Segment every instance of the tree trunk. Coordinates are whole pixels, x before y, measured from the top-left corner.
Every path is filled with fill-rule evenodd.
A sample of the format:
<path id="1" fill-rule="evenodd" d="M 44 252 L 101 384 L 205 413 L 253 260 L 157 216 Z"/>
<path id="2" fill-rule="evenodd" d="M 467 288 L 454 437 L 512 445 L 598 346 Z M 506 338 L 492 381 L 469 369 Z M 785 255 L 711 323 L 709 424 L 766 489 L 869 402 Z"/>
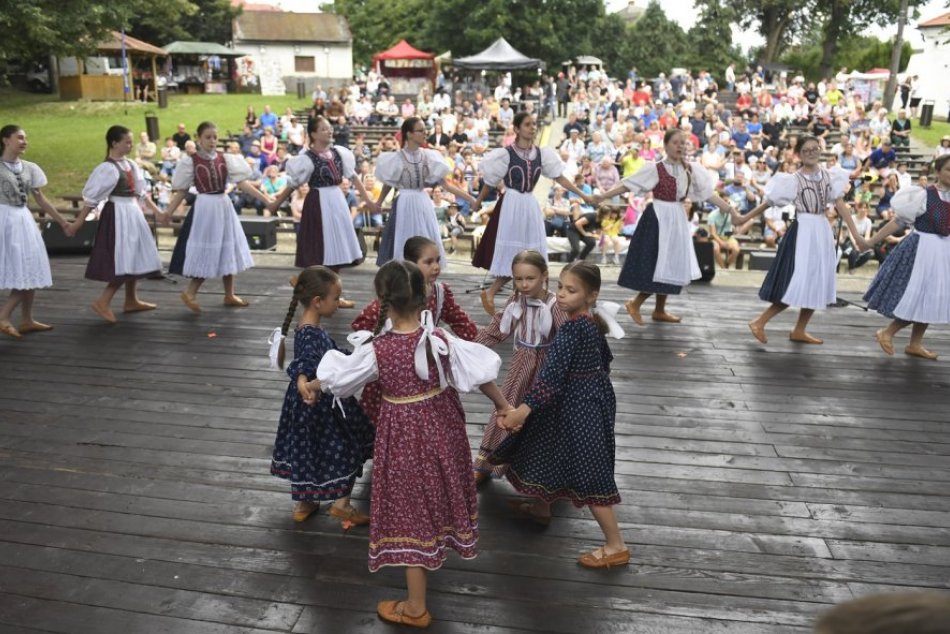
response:
<path id="1" fill-rule="evenodd" d="M 760 63 L 764 64 L 773 63 L 779 55 L 782 42 L 788 23 L 788 16 L 783 16 L 775 7 L 769 7 L 762 10 L 760 19 L 761 21 L 761 29 L 766 39 L 766 44 L 761 58 Z"/>
<path id="2" fill-rule="evenodd" d="M 847 0 L 831 0 L 829 8 L 830 9 L 824 29 L 824 38 L 822 46 L 822 58 L 819 69 L 820 78 L 833 77 L 839 39 L 841 35 L 843 21 L 848 18 Z"/>
<path id="3" fill-rule="evenodd" d="M 894 101 L 897 85 L 897 76 L 899 69 L 901 55 L 901 51 L 903 44 L 903 31 L 907 18 L 908 4 L 908 0 L 901 0 L 900 11 L 898 18 L 898 28 L 893 47 L 891 56 L 890 69 L 890 74 L 886 86 L 884 94 L 884 107 L 890 109 Z"/>

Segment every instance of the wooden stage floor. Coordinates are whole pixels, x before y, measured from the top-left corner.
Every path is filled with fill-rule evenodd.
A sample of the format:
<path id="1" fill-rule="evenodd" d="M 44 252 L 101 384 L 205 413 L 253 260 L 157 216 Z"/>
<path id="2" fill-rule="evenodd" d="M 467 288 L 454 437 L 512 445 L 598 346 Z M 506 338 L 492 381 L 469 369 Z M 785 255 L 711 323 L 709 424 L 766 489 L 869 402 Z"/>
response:
<path id="1" fill-rule="evenodd" d="M 573 557 L 599 544 L 600 534 L 589 513 L 562 504 L 547 531 L 524 525 L 506 515 L 507 484 L 495 482 L 481 491 L 481 555 L 471 563 L 454 558 L 430 579 L 433 632 L 673 633 L 802 634 L 829 605 L 871 592 L 950 585 L 950 329 L 935 326 L 926 341 L 943 359 L 933 363 L 899 354 L 884 356 L 872 337 L 885 319 L 849 307 L 817 314 L 812 331 L 827 343 L 808 347 L 787 342 L 792 314 L 776 318 L 768 347 L 754 342 L 744 324 L 763 308 L 753 289 L 696 285 L 670 303 L 685 323 L 636 328 L 624 314 L 628 338 L 611 344 L 616 358 L 613 377 L 618 399 L 616 473 L 624 501 L 617 510 L 635 559 L 628 568 L 601 572 L 580 569 Z M 55 324 L 54 332 L 0 340 L 0 632 L 134 633 L 399 632 L 375 618 L 376 601 L 402 595 L 402 571 L 366 572 L 366 529 L 344 533 L 325 513 L 295 526 L 287 484 L 268 475 L 270 453 L 287 376 L 267 368 L 265 338 L 287 311 L 290 269 L 256 268 L 238 277 L 238 291 L 253 304 L 244 310 L 223 308 L 220 282 L 209 281 L 201 298 L 206 314 L 194 317 L 176 298 L 184 283 L 145 281 L 141 295 L 160 304 L 159 310 L 106 325 L 87 308 L 102 286 L 82 279 L 85 257 L 53 260 L 55 288 L 38 293 L 37 318 Z M 464 397 L 473 447 L 489 414 L 489 402 L 478 394 Z M 445 275 L 464 305 L 483 324 L 476 294 L 462 293 L 482 279 L 474 275 Z M 372 270 L 346 273 L 347 295 L 361 305 L 371 298 Z M 340 311 L 329 329 L 342 342 L 352 311 Z M 621 302 L 626 293 L 608 283 L 603 296 Z M 358 504 L 367 505 L 368 479 L 357 487 Z"/>

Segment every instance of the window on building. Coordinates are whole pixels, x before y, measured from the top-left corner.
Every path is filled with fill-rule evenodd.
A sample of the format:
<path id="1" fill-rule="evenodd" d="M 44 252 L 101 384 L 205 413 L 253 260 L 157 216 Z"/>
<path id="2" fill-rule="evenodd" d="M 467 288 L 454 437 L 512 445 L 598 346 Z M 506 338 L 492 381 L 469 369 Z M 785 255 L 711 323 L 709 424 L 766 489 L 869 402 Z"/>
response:
<path id="1" fill-rule="evenodd" d="M 311 56 L 295 56 L 295 72 L 315 72 L 315 57 Z"/>

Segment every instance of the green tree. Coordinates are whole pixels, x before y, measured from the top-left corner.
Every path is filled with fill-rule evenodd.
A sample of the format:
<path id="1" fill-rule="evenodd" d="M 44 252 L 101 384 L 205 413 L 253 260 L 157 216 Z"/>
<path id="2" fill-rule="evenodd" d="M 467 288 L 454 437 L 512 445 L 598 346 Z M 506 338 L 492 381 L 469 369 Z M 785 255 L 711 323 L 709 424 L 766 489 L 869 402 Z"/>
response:
<path id="1" fill-rule="evenodd" d="M 430 19 L 428 3 L 423 0 L 337 0 L 322 6 L 322 10 L 346 17 L 353 37 L 353 52 L 354 64 L 370 65 L 373 54 L 380 52 L 394 45 L 401 39 L 408 39 L 416 48 L 433 50 L 425 37 Z"/>
<path id="2" fill-rule="evenodd" d="M 670 68 L 685 65 L 689 61 L 685 33 L 679 25 L 667 18 L 656 0 L 651 0 L 646 10 L 639 20 L 629 30 L 629 52 L 630 63 L 638 68 L 641 77 L 653 77 L 662 72 L 668 72 Z"/>
<path id="3" fill-rule="evenodd" d="M 731 25 L 737 20 L 734 9 L 718 0 L 707 0 L 698 7 L 699 13 L 696 23 L 690 29 L 687 35 L 690 67 L 696 69 L 708 69 L 716 77 L 721 79 L 724 71 L 730 63 L 739 63 L 743 58 L 741 51 L 732 44 Z"/>
<path id="4" fill-rule="evenodd" d="M 722 4 L 733 11 L 739 26 L 744 29 L 755 29 L 765 40 L 765 45 L 759 51 L 759 63 L 765 64 L 775 62 L 800 32 L 808 28 L 812 21 L 811 16 L 812 6 L 816 0 L 723 0 Z M 719 0 L 695 0 L 696 7 L 700 9 L 709 4 L 719 4 Z"/>
<path id="5" fill-rule="evenodd" d="M 231 7 L 230 0 L 191 0 L 178 4 L 191 5 L 175 7 L 175 3 L 156 2 L 149 11 L 141 12 L 132 19 L 128 30 L 138 38 L 160 46 L 179 40 L 216 42 L 222 44 L 229 42 L 232 38 L 232 21 L 241 13 L 241 7 Z"/>
<path id="6" fill-rule="evenodd" d="M 817 0 L 816 11 L 824 17 L 823 24 L 822 55 L 819 73 L 822 77 L 830 75 L 839 64 L 837 58 L 838 47 L 843 38 L 860 34 L 873 24 L 883 26 L 896 23 L 901 12 L 901 0 Z M 916 16 L 918 7 L 924 4 L 927 0 L 908 0 L 907 4 Z M 889 61 L 882 66 L 889 67 Z"/>

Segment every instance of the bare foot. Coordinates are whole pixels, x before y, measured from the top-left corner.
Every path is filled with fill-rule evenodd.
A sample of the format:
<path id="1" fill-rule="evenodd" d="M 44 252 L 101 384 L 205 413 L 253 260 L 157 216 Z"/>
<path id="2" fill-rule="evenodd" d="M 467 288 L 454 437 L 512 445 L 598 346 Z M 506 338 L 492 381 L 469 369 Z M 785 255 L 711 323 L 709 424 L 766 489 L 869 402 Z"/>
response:
<path id="1" fill-rule="evenodd" d="M 766 335 L 764 326 L 757 322 L 758 321 L 753 320 L 748 323 L 748 327 L 756 339 L 763 344 L 767 344 L 768 340 Z"/>
<path id="2" fill-rule="evenodd" d="M 92 310 L 101 317 L 108 322 L 112 323 L 116 323 L 117 320 L 114 314 L 111 310 L 109 306 L 104 306 L 97 302 L 91 304 Z"/>
<path id="3" fill-rule="evenodd" d="M 34 332 L 43 332 L 52 330 L 53 326 L 43 323 L 31 320 L 30 322 L 21 323 L 16 329 L 22 334 Z"/>
<path id="4" fill-rule="evenodd" d="M 245 307 L 249 306 L 249 302 L 240 297 L 236 295 L 225 296 L 224 303 L 225 306 L 234 307 Z"/>
<path id="5" fill-rule="evenodd" d="M 201 314 L 201 307 L 197 302 L 195 297 L 190 295 L 184 290 L 180 295 L 182 301 L 190 310 L 196 314 Z"/>
<path id="6" fill-rule="evenodd" d="M 489 316 L 494 316 L 495 314 L 494 296 L 489 294 L 487 290 L 483 290 L 480 294 L 480 297 L 483 308 Z"/>
<path id="7" fill-rule="evenodd" d="M 638 325 L 643 326 L 644 324 L 640 311 L 640 307 L 641 303 L 638 303 L 636 299 L 632 299 L 625 302 L 625 307 L 632 320 Z"/>
<path id="8" fill-rule="evenodd" d="M 938 355 L 928 350 L 919 344 L 905 346 L 905 354 L 931 360 L 937 360 Z"/>
<path id="9" fill-rule="evenodd" d="M 823 344 L 823 340 L 813 336 L 803 331 L 802 332 L 792 331 L 789 336 L 790 341 L 809 344 Z"/>
<path id="10" fill-rule="evenodd" d="M 654 321 L 672 323 L 679 323 L 683 320 L 680 317 L 666 312 L 660 312 L 654 311 L 651 316 L 652 320 Z"/>
<path id="11" fill-rule="evenodd" d="M 137 300 L 134 302 L 125 304 L 123 308 L 123 312 L 130 313 L 153 310 L 157 307 L 156 304 L 140 301 L 142 300 Z"/>
<path id="12" fill-rule="evenodd" d="M 875 338 L 884 352 L 890 355 L 894 355 L 894 349 L 891 334 L 885 329 L 876 330 Z"/>
<path id="13" fill-rule="evenodd" d="M 4 321 L 0 323 L 0 332 L 1 332 L 13 338 L 17 339 L 21 339 L 21 334 L 10 322 Z"/>

